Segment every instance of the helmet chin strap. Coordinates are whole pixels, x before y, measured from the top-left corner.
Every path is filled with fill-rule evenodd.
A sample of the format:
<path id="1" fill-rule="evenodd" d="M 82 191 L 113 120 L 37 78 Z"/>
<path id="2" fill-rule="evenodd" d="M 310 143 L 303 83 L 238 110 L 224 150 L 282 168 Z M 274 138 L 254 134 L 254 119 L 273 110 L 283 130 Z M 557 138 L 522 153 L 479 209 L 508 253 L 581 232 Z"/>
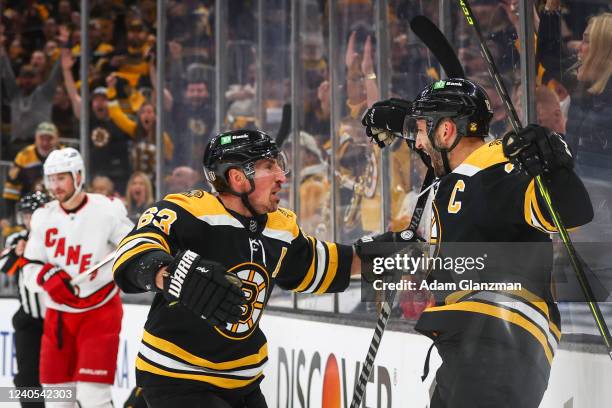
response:
<path id="1" fill-rule="evenodd" d="M 227 191 L 229 193 L 240 198 L 243 204 L 249 211 L 253 217 L 257 217 L 263 215 L 258 213 L 251 204 L 249 199 L 249 195 L 255 191 L 255 184 L 254 179 L 248 178 L 250 185 L 250 190 L 247 192 L 239 193 L 231 189 Z"/>

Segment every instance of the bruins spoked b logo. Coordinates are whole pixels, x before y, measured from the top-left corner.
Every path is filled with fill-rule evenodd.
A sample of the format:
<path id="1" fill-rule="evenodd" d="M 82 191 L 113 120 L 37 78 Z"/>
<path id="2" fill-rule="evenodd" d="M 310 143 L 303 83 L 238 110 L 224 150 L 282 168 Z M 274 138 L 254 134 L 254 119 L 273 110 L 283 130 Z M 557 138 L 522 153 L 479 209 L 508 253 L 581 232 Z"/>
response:
<path id="1" fill-rule="evenodd" d="M 243 339 L 251 335 L 256 328 L 267 299 L 270 280 L 269 273 L 261 265 L 251 262 L 246 262 L 235 266 L 228 270 L 229 273 L 233 273 L 241 279 L 242 283 L 242 289 L 248 302 L 243 307 L 242 317 L 239 322 L 234 324 L 229 323 L 225 326 L 215 327 L 218 332 L 228 338 L 238 340 Z"/>

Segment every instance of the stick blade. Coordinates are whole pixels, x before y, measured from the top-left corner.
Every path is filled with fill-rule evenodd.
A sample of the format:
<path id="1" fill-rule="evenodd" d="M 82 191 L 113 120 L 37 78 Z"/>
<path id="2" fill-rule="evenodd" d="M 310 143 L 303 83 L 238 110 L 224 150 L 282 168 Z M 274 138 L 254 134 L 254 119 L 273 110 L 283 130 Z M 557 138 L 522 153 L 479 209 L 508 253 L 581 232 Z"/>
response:
<path id="1" fill-rule="evenodd" d="M 437 59 L 446 73 L 451 78 L 465 78 L 465 74 L 462 66 L 455 52 L 444 35 L 433 22 L 424 16 L 418 15 L 413 18 L 410 23 L 410 27 L 415 34 L 427 47 Z"/>

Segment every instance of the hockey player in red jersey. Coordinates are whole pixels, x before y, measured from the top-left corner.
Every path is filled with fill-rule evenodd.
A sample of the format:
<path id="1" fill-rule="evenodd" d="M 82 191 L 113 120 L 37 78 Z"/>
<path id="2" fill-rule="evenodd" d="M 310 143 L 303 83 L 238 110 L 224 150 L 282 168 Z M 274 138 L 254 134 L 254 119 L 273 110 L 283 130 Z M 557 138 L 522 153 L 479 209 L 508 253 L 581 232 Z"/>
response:
<path id="1" fill-rule="evenodd" d="M 534 408 L 538 406 L 547 387 L 552 361 L 561 336 L 560 319 L 551 284 L 552 246 L 549 234 L 557 232 L 543 198 L 535 186 L 534 176 L 540 175 L 547 185 L 562 220 L 567 227 L 577 227 L 592 221 L 593 211 L 589 197 L 581 181 L 573 171 L 573 157 L 562 136 L 538 125 L 529 125 L 517 133 L 511 131 L 501 140 L 485 142 L 492 116 L 488 94 L 477 84 L 464 78 L 453 78 L 431 83 L 411 102 L 394 99 L 378 102 L 362 118 L 368 135 L 382 147 L 389 144 L 396 136 L 407 139 L 410 146 L 428 157 L 439 181 L 434 193 L 431 239 L 444 254 L 457 243 L 469 243 L 473 246 L 495 248 L 504 254 L 503 261 L 485 268 L 480 276 L 488 282 L 519 282 L 521 290 L 454 290 L 436 293 L 436 304 L 425 308 L 414 329 L 433 340 L 443 362 L 436 374 L 436 386 L 430 404 L 430 408 L 499 407 Z M 435 267 L 427 277 L 428 282 L 452 282 L 464 272 Z M 524 243 L 520 256 L 505 248 L 517 243 Z M 372 238 L 376 243 L 388 240 L 387 233 Z"/>
<path id="2" fill-rule="evenodd" d="M 24 269 L 24 278 L 31 289 L 41 288 L 47 293 L 45 318 L 41 350 L 40 379 L 43 386 L 76 385 L 76 397 L 81 407 L 112 407 L 110 387 L 114 380 L 122 314 L 122 308 L 118 290 L 113 281 L 110 264 L 101 267 L 75 290 L 70 283 L 73 278 L 86 271 L 113 251 L 122 238 L 131 230 L 132 226 L 122 203 L 97 194 L 90 194 L 82 191 L 85 178 L 83 161 L 78 151 L 72 148 L 65 148 L 51 152 L 44 165 L 44 184 L 55 199 L 32 215 L 31 231 L 24 256 L 31 261 Z M 65 403 L 66 408 L 74 403 Z"/>

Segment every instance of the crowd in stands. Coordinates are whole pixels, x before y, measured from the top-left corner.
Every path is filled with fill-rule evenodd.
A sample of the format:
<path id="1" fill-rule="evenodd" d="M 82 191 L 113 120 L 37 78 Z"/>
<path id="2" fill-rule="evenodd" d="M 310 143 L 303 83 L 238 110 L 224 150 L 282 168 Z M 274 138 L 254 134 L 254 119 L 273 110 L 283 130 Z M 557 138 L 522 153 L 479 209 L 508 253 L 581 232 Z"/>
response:
<path id="1" fill-rule="evenodd" d="M 258 127 L 269 131 L 280 123 L 280 107 L 290 99 L 290 2 L 275 1 L 258 23 L 256 1 L 227 1 L 227 89 L 219 97 L 225 99 L 224 123 L 217 126 L 213 101 L 215 56 L 214 0 L 167 0 L 165 78 L 163 89 L 157 89 L 155 44 L 156 36 L 155 0 L 91 0 L 89 27 L 89 136 L 87 140 L 91 191 L 123 199 L 133 220 L 154 200 L 157 150 L 155 131 L 156 118 L 163 112 L 166 121 L 162 145 L 163 193 L 206 187 L 200 172 L 203 149 L 215 127 L 228 128 Z M 331 211 L 337 211 L 338 238 L 347 242 L 381 229 L 381 153 L 368 142 L 359 120 L 365 109 L 380 98 L 374 2 L 357 0 L 338 1 L 338 67 L 329 67 L 329 11 L 326 0 L 304 1 L 302 12 L 308 21 L 300 38 L 300 95 L 299 118 L 300 130 L 299 187 L 301 223 L 307 231 L 323 238 L 332 238 Z M 6 176 L 1 217 L 5 234 L 11 231 L 15 202 L 26 192 L 43 188 L 40 182 L 43 161 L 52 149 L 61 145 L 80 146 L 79 121 L 82 116 L 80 68 L 81 33 L 78 0 L 0 0 L 0 47 L 2 160 L 13 163 Z M 612 82 L 612 7 L 607 0 L 537 0 L 533 2 L 537 69 L 537 121 L 563 134 L 574 151 L 582 174 L 612 181 Z M 436 22 L 439 13 L 437 2 L 389 0 L 387 14 L 390 58 L 387 64 L 390 96 L 411 99 L 425 84 L 440 78 L 439 67 L 421 43 L 412 34 L 408 25 L 413 16 L 423 13 Z M 472 4 L 496 63 L 520 113 L 521 93 L 518 0 L 472 0 Z M 452 41 L 469 77 L 486 87 L 494 113 L 490 137 L 501 137 L 509 128 L 503 104 L 491 82 L 474 33 L 457 9 L 451 13 Z M 390 171 L 391 220 L 383 220 L 396 230 L 407 226 L 423 169 L 418 161 L 412 161 L 406 144 L 393 145 L 389 159 Z M 257 24 L 262 24 L 267 48 L 258 72 Z M 258 84 L 262 86 L 263 106 L 258 106 Z M 163 92 L 163 106 L 156 106 L 157 92 Z M 612 213 L 608 206 L 602 210 L 612 224 Z M 331 192 L 331 178 L 336 178 L 338 191 Z M 331 92 L 339 94 L 336 107 L 332 105 Z M 331 158 L 336 160 L 336 174 L 331 174 Z M 335 90 L 330 70 L 337 69 Z M 331 208 L 331 194 L 336 194 L 336 208 Z M 336 116 L 335 129 L 331 129 L 332 111 Z M 337 149 L 333 153 L 331 147 L 335 136 Z"/>
<path id="2" fill-rule="evenodd" d="M 213 56 L 212 25 L 214 1 L 167 1 L 168 79 L 163 90 L 163 108 L 156 107 L 156 63 L 155 54 L 156 28 L 155 0 L 91 0 L 90 4 L 88 73 L 89 106 L 88 119 L 89 136 L 85 145 L 89 158 L 90 190 L 120 197 L 134 210 L 133 218 L 138 218 L 138 210 L 149 204 L 154 196 L 157 151 L 155 132 L 157 114 L 162 110 L 168 121 L 163 137 L 162 162 L 164 192 L 203 186 L 199 178 L 202 149 L 214 127 L 214 116 L 208 89 Z M 50 151 L 60 146 L 81 147 L 79 121 L 81 117 L 81 39 L 79 2 L 71 0 L 30 0 L 26 1 L 0 0 L 0 42 L 1 114 L 1 160 L 13 163 L 6 174 L 1 217 L 5 234 L 11 231 L 15 204 L 21 196 L 36 189 L 42 189 L 42 164 Z"/>

